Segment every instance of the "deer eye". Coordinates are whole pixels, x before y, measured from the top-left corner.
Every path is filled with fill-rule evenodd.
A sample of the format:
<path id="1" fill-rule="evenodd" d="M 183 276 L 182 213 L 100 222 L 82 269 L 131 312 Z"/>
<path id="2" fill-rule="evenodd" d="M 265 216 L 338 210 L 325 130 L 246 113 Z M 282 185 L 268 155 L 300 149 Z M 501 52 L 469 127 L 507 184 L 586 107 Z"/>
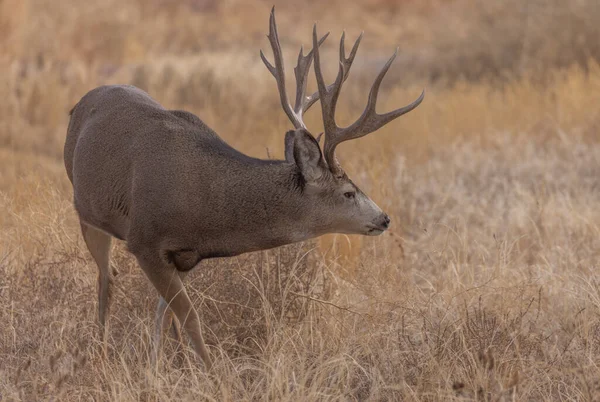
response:
<path id="1" fill-rule="evenodd" d="M 344 196 L 349 199 L 354 199 L 356 194 L 355 192 L 347 192 L 343 194 L 345 195 Z"/>

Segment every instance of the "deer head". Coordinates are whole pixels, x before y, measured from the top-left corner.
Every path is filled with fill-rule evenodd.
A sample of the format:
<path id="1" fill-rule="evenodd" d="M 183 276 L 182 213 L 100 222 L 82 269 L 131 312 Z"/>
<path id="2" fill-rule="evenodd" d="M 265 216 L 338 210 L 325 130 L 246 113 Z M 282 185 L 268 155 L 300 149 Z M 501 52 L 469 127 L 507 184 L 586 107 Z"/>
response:
<path id="1" fill-rule="evenodd" d="M 341 37 L 339 51 L 339 70 L 335 80 L 329 87 L 325 84 L 321 68 L 319 48 L 329 34 L 318 39 L 316 24 L 314 25 L 312 38 L 313 49 L 305 56 L 301 47 L 298 57 L 297 65 L 294 70 L 296 79 L 296 94 L 294 108 L 289 102 L 286 91 L 283 60 L 273 8 L 271 12 L 268 38 L 274 54 L 274 66 L 269 62 L 262 51 L 260 53 L 262 60 L 276 80 L 282 106 L 284 111 L 296 129 L 288 132 L 285 137 L 285 156 L 287 161 L 297 165 L 303 178 L 303 190 L 312 203 L 319 206 L 315 217 L 323 227 L 324 232 L 373 235 L 381 234 L 389 227 L 390 218 L 366 195 L 349 179 L 335 156 L 336 147 L 342 142 L 362 137 L 375 131 L 396 118 L 416 108 L 424 99 L 424 92 L 412 103 L 399 109 L 383 114 L 376 113 L 376 102 L 381 83 L 397 54 L 397 49 L 381 70 L 371 88 L 366 108 L 358 119 L 346 128 L 339 127 L 335 121 L 335 111 L 341 88 L 348 76 L 362 37 L 362 33 L 355 42 L 347 58 L 345 51 L 345 32 Z M 325 140 L 322 151 L 319 144 L 321 135 L 316 139 L 308 130 L 303 120 L 303 115 L 317 100 L 321 101 Z M 306 97 L 307 79 L 313 59 L 318 91 Z"/>

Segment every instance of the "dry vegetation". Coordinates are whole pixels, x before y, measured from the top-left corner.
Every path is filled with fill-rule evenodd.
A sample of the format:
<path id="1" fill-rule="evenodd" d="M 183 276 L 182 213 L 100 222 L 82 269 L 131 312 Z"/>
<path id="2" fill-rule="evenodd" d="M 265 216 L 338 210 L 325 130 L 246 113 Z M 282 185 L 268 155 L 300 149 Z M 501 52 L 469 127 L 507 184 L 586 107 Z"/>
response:
<path id="1" fill-rule="evenodd" d="M 281 35 L 289 65 L 299 45 L 309 43 L 312 20 L 337 34 L 346 26 L 351 37 L 364 28 L 366 37 L 339 107 L 339 119 L 347 122 L 361 111 L 375 70 L 398 43 L 402 54 L 386 82 L 380 109 L 409 102 L 426 86 L 426 100 L 418 109 L 370 137 L 342 147 L 339 154 L 354 180 L 393 217 L 392 231 L 374 239 L 341 236 L 203 264 L 191 277 L 188 286 L 201 312 L 216 363 L 213 373 L 203 373 L 188 347 L 181 351 L 169 340 L 159 367 L 150 366 L 149 351 L 156 294 L 121 242 L 114 247 L 115 282 L 109 324 L 108 357 L 102 355 L 96 323 L 96 269 L 81 239 L 61 155 L 69 109 L 88 90 L 103 83 L 127 82 L 143 87 L 166 106 L 194 111 L 231 144 L 257 157 L 282 155 L 282 135 L 289 125 L 279 106 L 274 83 L 258 57 L 258 49 L 268 47 L 265 37 L 270 3 L 261 1 L 165 0 L 98 1 L 0 0 L 0 401 L 25 400 L 596 400 L 600 398 L 600 215 L 600 8 L 595 1 L 414 1 L 366 0 L 349 7 L 346 1 L 277 4 Z M 320 128 L 318 108 L 308 115 L 309 127 Z M 335 40 L 328 41 L 329 62 L 334 60 Z"/>

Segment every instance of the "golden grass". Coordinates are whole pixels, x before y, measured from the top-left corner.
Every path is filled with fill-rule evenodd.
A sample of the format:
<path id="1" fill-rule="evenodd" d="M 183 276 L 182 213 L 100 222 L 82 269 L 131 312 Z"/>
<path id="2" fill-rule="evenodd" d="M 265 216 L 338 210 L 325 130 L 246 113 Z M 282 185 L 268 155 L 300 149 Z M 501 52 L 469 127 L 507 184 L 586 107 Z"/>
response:
<path id="1" fill-rule="evenodd" d="M 418 109 L 369 137 L 340 146 L 340 158 L 353 180 L 392 216 L 392 231 L 376 238 L 339 236 L 234 258 L 209 261 L 191 275 L 188 288 L 202 315 L 216 368 L 204 374 L 189 347 L 180 352 L 170 339 L 159 367 L 151 367 L 149 356 L 156 295 L 122 242 L 113 247 L 113 265 L 117 271 L 109 321 L 108 358 L 103 357 L 96 324 L 96 269 L 81 238 L 61 155 L 69 109 L 87 90 L 106 82 L 127 82 L 143 87 L 166 106 L 194 111 L 236 148 L 258 157 L 282 156 L 282 134 L 290 126 L 279 106 L 274 83 L 256 54 L 263 47 L 269 5 L 187 0 L 176 6 L 163 1 L 99 2 L 87 8 L 74 1 L 0 1 L 0 19 L 0 62 L 0 400 L 547 400 L 597 400 L 600 396 L 600 280 L 598 263 L 600 256 L 600 114 L 600 69 L 593 56 L 563 69 L 547 68 L 542 81 L 534 68 L 501 80 L 460 79 L 452 71 L 461 64 L 449 64 L 441 80 L 431 83 L 428 75 L 407 71 L 412 80 L 398 80 L 411 64 L 400 61 L 384 84 L 379 111 L 407 103 L 427 87 L 426 100 Z M 456 2 L 397 3 L 375 0 L 340 9 L 310 2 L 305 5 L 278 4 L 280 32 L 289 64 L 302 40 L 306 44 L 315 15 L 337 33 L 343 24 L 364 28 L 374 39 L 367 41 L 343 93 L 338 113 L 340 123 L 348 123 L 362 111 L 370 83 L 393 43 L 407 37 L 438 51 L 443 45 L 425 23 L 451 11 L 450 22 L 475 13 Z M 320 120 L 317 106 L 307 117 L 309 127 L 318 133 Z M 453 54 L 459 53 L 461 29 L 449 23 L 455 33 Z M 334 64 L 332 40 L 325 59 Z M 507 11 L 498 5 L 488 6 L 499 15 Z M 470 33 L 480 21 L 463 28 Z"/>

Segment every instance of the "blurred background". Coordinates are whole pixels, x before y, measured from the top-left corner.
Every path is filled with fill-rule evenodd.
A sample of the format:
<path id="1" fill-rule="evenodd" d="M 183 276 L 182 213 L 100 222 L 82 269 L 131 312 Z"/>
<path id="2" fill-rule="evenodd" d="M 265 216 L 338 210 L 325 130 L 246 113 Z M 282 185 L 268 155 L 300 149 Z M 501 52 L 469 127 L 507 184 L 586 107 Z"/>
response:
<path id="1" fill-rule="evenodd" d="M 335 79 L 339 36 L 345 29 L 348 49 L 362 30 L 365 34 L 337 108 L 338 125 L 349 124 L 362 113 L 372 81 L 397 46 L 400 52 L 382 85 L 378 105 L 380 113 L 408 104 L 426 88 L 425 101 L 415 110 L 365 138 L 341 144 L 337 155 L 351 178 L 392 217 L 392 229 L 382 237 L 326 236 L 314 242 L 230 259 L 209 261 L 191 277 L 189 290 L 202 314 L 222 384 L 221 388 L 202 376 L 160 377 L 150 384 L 160 400 L 213 397 L 218 400 L 256 399 L 256 394 L 291 400 L 336 396 L 346 400 L 448 400 L 452 397 L 509 400 L 595 399 L 600 387 L 586 376 L 600 377 L 597 362 L 600 355 L 600 191 L 600 3 L 596 0 L 334 0 L 324 1 L 203 0 L 0 0 L 0 323 L 0 373 L 0 400 L 3 388 L 16 399 L 56 394 L 77 399 L 141 400 L 144 394 L 155 295 L 123 244 L 116 241 L 114 260 L 119 273 L 115 291 L 109 361 L 103 366 L 95 330 L 95 268 L 82 242 L 62 159 L 69 110 L 88 91 L 101 84 L 129 83 L 140 87 L 166 107 L 194 112 L 232 146 L 257 158 L 283 158 L 283 135 L 291 126 L 280 105 L 275 82 L 259 58 L 260 48 L 273 60 L 267 36 L 270 7 L 275 6 L 290 95 L 297 52 L 311 47 L 312 24 L 317 21 L 319 33 L 332 32 L 322 48 L 326 80 Z M 309 129 L 316 134 L 323 129 L 318 105 L 305 116 Z M 310 74 L 309 91 L 315 89 L 314 74 Z M 245 363 L 254 372 L 241 375 Z"/>
<path id="2" fill-rule="evenodd" d="M 320 32 L 333 32 L 323 47 L 328 54 L 325 65 L 332 81 L 337 68 L 335 55 L 341 30 L 345 29 L 350 40 L 364 30 L 365 37 L 341 101 L 340 121 L 349 121 L 358 114 L 365 102 L 370 82 L 397 46 L 400 54 L 384 83 L 380 110 L 397 106 L 415 98 L 424 86 L 428 89 L 427 102 L 417 111 L 385 131 L 401 131 L 394 140 L 394 151 L 439 141 L 465 134 L 481 135 L 483 131 L 527 128 L 554 118 L 561 124 L 591 125 L 581 114 L 560 113 L 562 108 L 575 109 L 589 108 L 597 97 L 582 80 L 597 77 L 600 54 L 600 6 L 593 0 L 470 1 L 462 0 L 366 0 L 349 3 L 342 1 L 291 1 L 143 0 L 82 2 L 73 0 L 1 0 L 0 5 L 0 146 L 5 151 L 34 152 L 58 158 L 67 124 L 67 112 L 89 89 L 104 83 L 130 83 L 144 89 L 168 107 L 184 108 L 195 112 L 227 140 L 251 153 L 264 155 L 263 144 L 280 151 L 281 137 L 267 138 L 288 127 L 278 105 L 275 83 L 257 56 L 261 48 L 271 55 L 266 35 L 270 8 L 275 3 L 290 85 L 293 81 L 292 69 L 299 46 L 311 47 L 311 25 L 318 20 Z M 319 130 L 320 118 L 317 107 L 311 114 L 311 129 Z M 575 93 L 575 84 L 587 86 L 587 93 Z"/>

